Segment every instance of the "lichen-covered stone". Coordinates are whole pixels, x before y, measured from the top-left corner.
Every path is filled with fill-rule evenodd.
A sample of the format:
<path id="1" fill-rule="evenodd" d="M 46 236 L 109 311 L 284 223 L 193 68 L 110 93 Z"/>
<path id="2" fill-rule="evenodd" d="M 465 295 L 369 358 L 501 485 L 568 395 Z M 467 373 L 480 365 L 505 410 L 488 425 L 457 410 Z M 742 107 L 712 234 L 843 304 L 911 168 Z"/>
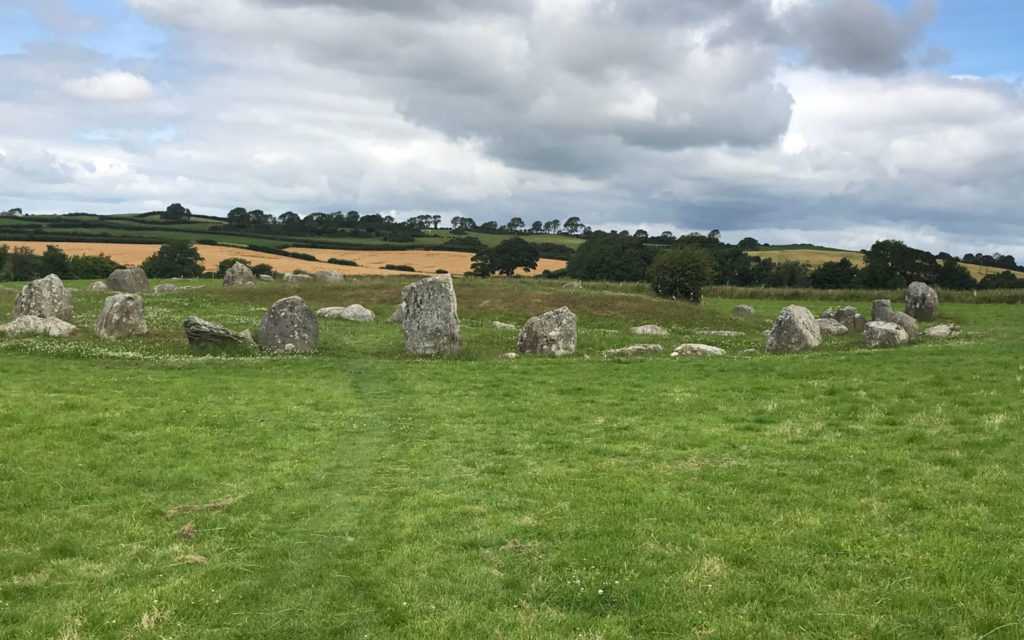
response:
<path id="1" fill-rule="evenodd" d="M 726 351 L 718 347 L 697 343 L 688 343 L 678 345 L 671 354 L 672 357 L 689 356 L 707 356 L 716 357 L 726 355 Z"/>
<path id="2" fill-rule="evenodd" d="M 0 325 L 0 333 L 10 336 L 28 335 L 30 334 L 47 335 L 55 337 L 67 337 L 76 329 L 74 325 L 55 317 L 42 317 L 30 315 L 25 315 L 17 318 L 8 323 Z"/>
<path id="3" fill-rule="evenodd" d="M 116 339 L 133 335 L 143 335 L 148 332 L 143 301 L 140 295 L 132 293 L 120 293 L 108 297 L 105 302 L 95 326 L 95 330 L 98 336 L 105 339 Z"/>
<path id="4" fill-rule="evenodd" d="M 149 291 L 149 285 L 147 276 L 144 270 L 139 267 L 130 267 L 132 268 L 116 269 L 109 274 L 107 278 L 106 284 L 109 291 L 125 292 L 130 293 L 139 293 Z"/>
<path id="5" fill-rule="evenodd" d="M 74 318 L 74 310 L 70 292 L 65 287 L 61 279 L 56 274 L 50 274 L 45 277 L 30 282 L 24 286 L 16 296 L 11 316 L 12 320 L 25 316 L 35 316 L 43 318 L 58 318 L 66 322 L 71 322 Z"/>
<path id="6" fill-rule="evenodd" d="M 937 292 L 925 283 L 915 281 L 910 284 L 905 295 L 905 304 L 906 314 L 918 320 L 933 320 L 939 316 L 939 301 Z"/>
<path id="7" fill-rule="evenodd" d="M 525 323 L 518 336 L 516 347 L 517 352 L 526 354 L 562 356 L 574 353 L 577 340 L 577 320 L 575 314 L 567 307 L 562 307 L 531 318 Z"/>
<path id="8" fill-rule="evenodd" d="M 895 347 L 907 343 L 908 339 L 908 334 L 901 326 L 893 322 L 879 321 L 872 321 L 867 324 L 863 336 L 863 343 L 866 348 L 882 348 Z"/>
<path id="9" fill-rule="evenodd" d="M 817 348 L 821 343 L 821 332 L 817 320 L 807 308 L 796 305 L 791 305 L 784 308 L 777 317 L 767 337 L 765 348 L 766 352 L 775 354 L 808 351 Z"/>
<path id="10" fill-rule="evenodd" d="M 375 314 L 370 310 L 358 304 L 355 304 L 343 307 L 338 306 L 321 308 L 315 313 L 318 317 L 331 319 L 336 318 L 360 322 L 375 322 Z"/>
<path id="11" fill-rule="evenodd" d="M 241 262 L 236 261 L 225 273 L 222 283 L 222 287 L 255 286 L 256 279 L 253 273 L 249 267 Z"/>
<path id="12" fill-rule="evenodd" d="M 412 355 L 429 356 L 450 352 L 455 352 L 461 350 L 461 331 L 457 309 L 457 303 L 452 278 L 448 273 L 437 276 L 427 277 L 403 288 L 402 297 L 405 310 L 402 322 L 405 347 L 407 352 Z"/>
<path id="13" fill-rule="evenodd" d="M 235 332 L 219 324 L 207 321 L 195 316 L 190 316 L 184 320 L 183 325 L 187 340 L 193 346 L 209 346 L 229 344 L 238 344 L 250 346 L 255 346 L 254 342 L 249 331 Z"/>
<path id="14" fill-rule="evenodd" d="M 312 351 L 318 347 L 319 337 L 319 329 L 316 317 L 311 308 L 299 296 L 291 296 L 276 301 L 263 316 L 259 324 L 257 337 L 259 346 L 265 351 L 276 353 L 300 353 Z"/>

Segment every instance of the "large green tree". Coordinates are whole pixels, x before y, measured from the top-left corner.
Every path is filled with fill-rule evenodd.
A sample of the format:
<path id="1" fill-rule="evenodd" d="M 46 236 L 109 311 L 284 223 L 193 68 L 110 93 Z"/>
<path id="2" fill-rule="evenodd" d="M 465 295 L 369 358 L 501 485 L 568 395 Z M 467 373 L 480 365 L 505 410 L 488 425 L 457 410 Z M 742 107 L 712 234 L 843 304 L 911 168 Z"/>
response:
<path id="1" fill-rule="evenodd" d="M 703 288 L 712 282 L 715 274 L 715 262 L 709 252 L 698 246 L 690 244 L 680 246 L 661 253 L 652 263 L 647 274 L 653 290 L 656 295 L 687 300 L 693 302 L 701 302 Z"/>
<path id="2" fill-rule="evenodd" d="M 597 231 L 591 237 L 581 244 L 569 259 L 567 265 L 567 274 L 571 277 L 583 280 L 628 281 L 638 282 L 644 280 L 646 272 L 657 252 L 655 248 L 645 245 L 642 239 L 619 234 Z"/>
<path id="3" fill-rule="evenodd" d="M 188 240 L 173 240 L 163 244 L 158 251 L 144 260 L 141 266 L 148 276 L 158 278 L 183 277 L 197 277 L 203 273 L 203 268 L 200 263 L 201 257 L 198 251 Z"/>
<path id="4" fill-rule="evenodd" d="M 527 272 L 536 269 L 539 257 L 539 251 L 533 244 L 519 237 L 515 237 L 503 241 L 491 249 L 477 253 L 472 259 L 472 269 L 475 274 L 485 276 L 495 273 L 511 276 L 520 268 Z"/>

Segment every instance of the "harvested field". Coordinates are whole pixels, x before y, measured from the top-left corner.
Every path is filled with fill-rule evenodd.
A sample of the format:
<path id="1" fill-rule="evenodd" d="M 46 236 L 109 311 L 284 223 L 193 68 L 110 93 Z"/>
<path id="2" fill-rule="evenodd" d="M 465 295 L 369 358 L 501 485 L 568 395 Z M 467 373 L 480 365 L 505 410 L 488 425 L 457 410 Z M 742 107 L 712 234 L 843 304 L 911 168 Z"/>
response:
<path id="1" fill-rule="evenodd" d="M 196 244 L 207 271 L 214 271 L 221 260 L 232 258 L 245 258 L 254 264 L 266 263 L 278 272 L 287 273 L 299 269 L 311 272 L 321 270 L 332 270 L 348 275 L 397 275 L 403 272 L 382 269 L 385 264 L 403 264 L 411 266 L 420 274 L 434 274 L 437 269 L 444 269 L 457 276 L 470 269 L 472 253 L 441 251 L 350 251 L 315 249 L 294 247 L 287 250 L 314 255 L 325 262 L 314 262 L 232 246 Z M 104 253 L 116 261 L 129 266 L 137 266 L 159 249 L 159 244 L 141 244 L 66 242 L 17 241 L 8 243 L 11 247 L 24 246 L 39 254 L 50 244 L 56 245 L 70 255 L 94 255 Z M 564 269 L 565 261 L 541 259 L 533 276 L 545 269 Z M 348 266 L 325 263 L 328 258 L 337 258 L 355 261 L 359 266 Z"/>
<path id="2" fill-rule="evenodd" d="M 863 253 L 849 251 L 837 251 L 802 249 L 793 250 L 755 251 L 748 251 L 748 255 L 763 258 L 770 258 L 777 263 L 784 261 L 794 261 L 804 263 L 814 267 L 830 261 L 837 261 L 846 257 L 855 267 L 864 267 Z M 968 270 L 973 277 L 979 280 L 986 275 L 1001 273 L 1005 269 L 963 263 L 959 263 Z M 1024 273 L 1012 271 L 1019 278 L 1024 277 Z"/>
<path id="3" fill-rule="evenodd" d="M 416 250 L 404 251 L 372 251 L 317 249 L 298 247 L 290 247 L 285 250 L 311 254 L 324 261 L 334 258 L 356 261 L 362 268 L 373 268 L 372 273 L 396 273 L 391 271 L 382 271 L 381 267 L 388 264 L 411 266 L 421 273 L 432 274 L 438 269 L 444 269 L 450 273 L 460 275 L 471 268 L 472 253 L 443 251 Z M 565 268 L 566 261 L 541 258 L 538 262 L 538 268 L 528 274 L 518 269 L 517 275 L 536 275 L 545 270 L 556 270 Z M 352 267 L 338 267 L 342 269 L 352 269 Z"/>

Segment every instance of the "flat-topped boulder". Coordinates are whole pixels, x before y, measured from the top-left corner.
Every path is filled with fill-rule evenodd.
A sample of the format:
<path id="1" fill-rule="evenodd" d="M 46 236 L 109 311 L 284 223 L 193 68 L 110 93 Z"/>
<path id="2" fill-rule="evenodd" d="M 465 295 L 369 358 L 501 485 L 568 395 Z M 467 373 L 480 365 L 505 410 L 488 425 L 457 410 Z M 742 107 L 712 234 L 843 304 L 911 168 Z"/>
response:
<path id="1" fill-rule="evenodd" d="M 903 312 L 895 311 L 891 308 L 891 301 L 883 299 L 878 299 L 873 302 L 871 315 L 873 321 L 891 322 L 900 325 L 907 334 L 909 339 L 913 340 L 917 339 L 920 333 L 917 322 L 914 318 Z"/>
<path id="2" fill-rule="evenodd" d="M 153 288 L 153 292 L 157 294 L 172 293 L 176 292 L 180 289 L 176 285 L 169 283 L 164 283 L 157 286 Z"/>
<path id="3" fill-rule="evenodd" d="M 319 317 L 331 319 L 335 318 L 361 322 L 375 322 L 375 314 L 370 310 L 358 304 L 353 304 L 345 307 L 338 306 L 321 308 L 315 313 Z"/>
<path id="4" fill-rule="evenodd" d="M 404 342 L 407 352 L 412 355 L 429 356 L 461 350 L 461 331 L 453 282 L 449 273 L 425 278 L 402 288 L 402 297 L 405 311 L 402 322 Z"/>
<path id="5" fill-rule="evenodd" d="M 909 285 L 905 295 L 905 313 L 917 320 L 933 320 L 939 316 L 939 300 L 937 292 L 926 284 L 922 282 L 915 281 Z"/>
<path id="6" fill-rule="evenodd" d="M 943 324 L 934 326 L 927 329 L 921 333 L 926 337 L 944 339 L 959 337 L 961 335 L 962 331 L 959 325 L 953 324 Z"/>
<path id="7" fill-rule="evenodd" d="M 601 358 L 628 357 L 633 357 L 645 355 L 652 353 L 659 353 L 664 351 L 663 346 L 658 344 L 636 344 L 625 347 L 607 350 L 601 353 Z"/>
<path id="8" fill-rule="evenodd" d="M 752 318 L 756 315 L 754 308 L 748 305 L 743 304 L 737 305 L 732 309 L 732 315 L 743 318 Z"/>
<path id="9" fill-rule="evenodd" d="M 105 281 L 96 281 L 89 284 L 85 289 L 85 291 L 90 292 L 110 292 Z"/>
<path id="10" fill-rule="evenodd" d="M 671 353 L 671 357 L 691 356 L 710 357 L 726 356 L 726 351 L 718 347 L 697 343 L 685 343 L 677 346 Z"/>
<path id="11" fill-rule="evenodd" d="M 341 273 L 331 270 L 321 270 L 314 273 L 313 276 L 315 280 L 324 282 L 330 284 L 335 284 L 344 282 L 345 278 Z"/>
<path id="12" fill-rule="evenodd" d="M 577 319 L 574 313 L 567 307 L 562 307 L 528 319 L 521 329 L 517 339 L 516 348 L 517 352 L 525 354 L 563 356 L 575 353 L 577 338 Z"/>
<path id="13" fill-rule="evenodd" d="M 703 330 L 696 333 L 699 335 L 717 337 L 741 337 L 745 336 L 745 332 L 725 330 Z"/>
<path id="14" fill-rule="evenodd" d="M 268 274 L 261 274 L 257 277 L 259 281 L 268 282 L 272 282 L 274 279 L 272 275 Z"/>
<path id="15" fill-rule="evenodd" d="M 286 282 L 300 282 L 311 281 L 313 280 L 313 276 L 306 274 L 288 273 L 290 274 L 284 274 L 283 279 Z"/>
<path id="16" fill-rule="evenodd" d="M 666 335 L 670 332 L 663 327 L 653 324 L 631 327 L 631 333 L 638 335 Z"/>
<path id="17" fill-rule="evenodd" d="M 821 331 L 817 320 L 807 308 L 797 305 L 791 305 L 784 308 L 777 317 L 767 337 L 765 351 L 772 354 L 802 352 L 816 349 L 821 343 Z"/>
<path id="18" fill-rule="evenodd" d="M 867 324 L 863 336 L 863 342 L 864 346 L 871 349 L 896 347 L 907 343 L 909 338 L 907 332 L 899 325 L 893 322 L 879 321 L 872 321 Z"/>
<path id="19" fill-rule="evenodd" d="M 830 309 L 822 314 L 822 318 L 831 318 L 843 324 L 850 331 L 863 331 L 867 321 L 853 306 L 847 306 L 834 310 Z"/>
<path id="20" fill-rule="evenodd" d="M 190 316 L 184 320 L 183 326 L 186 337 L 190 345 L 200 347 L 234 344 L 249 346 L 256 346 L 249 331 L 235 332 L 219 324 L 207 321 L 195 316 Z"/>
<path id="21" fill-rule="evenodd" d="M 849 332 L 849 328 L 845 325 L 837 320 L 832 318 L 818 318 L 817 321 L 822 334 L 835 335 L 843 335 Z"/>
<path id="22" fill-rule="evenodd" d="M 493 321 L 492 325 L 495 329 L 504 330 L 515 330 L 517 329 L 516 325 L 499 321 Z"/>
<path id="23" fill-rule="evenodd" d="M 241 262 L 236 261 L 225 273 L 222 283 L 222 287 L 255 286 L 256 279 L 252 271 L 248 266 Z"/>
<path id="24" fill-rule="evenodd" d="M 144 304 L 141 296 L 133 293 L 121 293 L 109 296 L 106 300 L 95 325 L 95 331 L 98 336 L 105 339 L 116 339 L 129 336 L 146 334 L 149 330 L 145 319 Z"/>
<path id="25" fill-rule="evenodd" d="M 130 293 L 139 293 L 149 291 L 149 285 L 147 276 L 144 270 L 138 267 L 116 269 L 109 274 L 106 281 L 106 284 L 109 291 L 125 292 Z"/>
<path id="26" fill-rule="evenodd" d="M 74 310 L 70 292 L 65 287 L 60 277 L 54 274 L 50 274 L 42 278 L 34 280 L 25 285 L 16 295 L 11 316 L 12 320 L 25 316 L 36 316 L 42 318 L 58 318 L 66 322 L 71 322 L 74 318 Z"/>
<path id="27" fill-rule="evenodd" d="M 8 323 L 0 325 L 0 334 L 11 336 L 30 335 L 47 335 L 55 337 L 67 337 L 76 329 L 74 325 L 55 317 L 44 317 L 25 315 L 17 318 Z"/>
<path id="28" fill-rule="evenodd" d="M 259 324 L 257 340 L 261 349 L 273 353 L 301 353 L 313 351 L 318 347 L 319 337 L 319 329 L 316 316 L 300 296 L 290 296 L 276 301 L 263 316 Z"/>

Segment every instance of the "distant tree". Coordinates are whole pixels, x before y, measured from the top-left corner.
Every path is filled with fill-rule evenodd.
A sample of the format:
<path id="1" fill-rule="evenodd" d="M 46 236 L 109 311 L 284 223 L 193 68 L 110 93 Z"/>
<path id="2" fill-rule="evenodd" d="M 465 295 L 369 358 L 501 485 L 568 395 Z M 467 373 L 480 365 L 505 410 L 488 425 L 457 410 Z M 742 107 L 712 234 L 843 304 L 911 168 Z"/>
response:
<path id="1" fill-rule="evenodd" d="M 538 234 L 543 233 L 544 229 L 544 223 L 536 219 L 531 225 L 530 229 L 530 233 L 534 234 Z"/>
<path id="2" fill-rule="evenodd" d="M 282 224 L 295 225 L 300 224 L 302 220 L 299 215 L 291 211 L 288 211 L 281 214 L 277 217 L 277 221 Z"/>
<path id="3" fill-rule="evenodd" d="M 197 277 L 203 273 L 203 268 L 200 263 L 201 259 L 197 249 L 187 240 L 172 240 L 163 244 L 158 251 L 144 260 L 141 266 L 148 276 L 158 278 L 181 277 Z"/>
<path id="4" fill-rule="evenodd" d="M 442 219 L 440 215 L 435 214 L 431 216 L 431 217 L 433 227 L 436 231 L 438 229 Z"/>
<path id="5" fill-rule="evenodd" d="M 644 245 L 641 239 L 601 231 L 597 231 L 576 249 L 567 262 L 567 273 L 570 277 L 585 280 L 630 281 L 636 282 L 644 280 L 647 271 L 656 254 L 656 249 Z"/>
<path id="6" fill-rule="evenodd" d="M 738 242 L 737 245 L 739 248 L 745 251 L 755 251 L 760 248 L 760 244 L 755 238 L 751 237 L 745 237 Z"/>
<path id="7" fill-rule="evenodd" d="M 978 288 L 979 284 L 966 268 L 953 258 L 949 258 L 944 260 L 938 271 L 935 284 L 944 289 L 957 290 L 972 290 Z"/>
<path id="8" fill-rule="evenodd" d="M 1009 270 L 1005 270 L 997 274 L 989 274 L 984 276 L 979 283 L 978 288 L 987 290 L 990 289 L 1009 289 L 1024 288 L 1024 280 L 1017 277 Z"/>
<path id="9" fill-rule="evenodd" d="M 480 225 L 479 230 L 483 232 L 490 233 L 496 233 L 498 230 L 498 225 L 496 221 L 489 221 Z"/>
<path id="10" fill-rule="evenodd" d="M 585 228 L 578 216 L 570 216 L 565 222 L 563 226 L 565 232 L 570 235 L 576 236 Z"/>
<path id="11" fill-rule="evenodd" d="M 242 207 L 236 207 L 229 211 L 227 215 L 227 224 L 238 227 L 247 227 L 249 224 L 249 218 L 247 210 Z"/>
<path id="12" fill-rule="evenodd" d="M 114 269 L 124 268 L 124 265 L 115 261 L 108 255 L 101 253 L 97 255 L 75 255 L 70 258 L 70 267 L 73 278 L 83 279 L 106 278 Z"/>
<path id="13" fill-rule="evenodd" d="M 39 266 L 44 275 L 52 273 L 63 279 L 68 279 L 71 275 L 71 266 L 69 258 L 65 252 L 57 246 L 52 244 L 47 246 L 39 260 Z"/>
<path id="14" fill-rule="evenodd" d="M 810 285 L 815 288 L 822 289 L 845 289 L 854 287 L 858 270 L 849 259 L 844 257 L 837 261 L 829 261 L 820 265 L 810 273 Z"/>
<path id="15" fill-rule="evenodd" d="M 360 221 L 360 214 L 356 211 L 352 210 L 347 212 L 344 217 L 345 221 L 349 226 L 353 226 L 357 225 Z"/>
<path id="16" fill-rule="evenodd" d="M 554 219 L 544 223 L 543 228 L 543 232 L 547 234 L 557 234 L 561 227 L 561 223 L 558 219 Z"/>
<path id="17" fill-rule="evenodd" d="M 262 226 L 270 224 L 273 218 L 262 210 L 256 209 L 247 212 L 248 222 L 248 226 Z"/>
<path id="18" fill-rule="evenodd" d="M 649 239 L 649 235 L 647 231 L 643 229 L 638 229 L 634 232 L 633 237 L 643 240 Z"/>
<path id="19" fill-rule="evenodd" d="M 173 203 L 167 207 L 165 211 L 160 213 L 160 219 L 170 221 L 184 221 L 189 220 L 192 214 L 191 211 L 179 203 Z"/>
<path id="20" fill-rule="evenodd" d="M 525 228 L 525 223 L 521 217 L 512 217 L 508 222 L 506 226 L 511 233 L 517 233 Z"/>
<path id="21" fill-rule="evenodd" d="M 8 217 L 19 216 L 23 215 L 22 208 L 16 207 L 8 210 L 4 212 L 0 212 L 0 217 Z"/>
<path id="22" fill-rule="evenodd" d="M 16 281 L 31 280 L 47 274 L 42 273 L 43 267 L 40 257 L 34 254 L 31 248 L 24 246 L 18 246 L 9 252 L 6 260 L 7 264 L 5 271 L 8 276 L 4 279 Z"/>
<path id="23" fill-rule="evenodd" d="M 519 237 L 504 240 L 493 248 L 478 253 L 472 257 L 472 271 L 477 275 L 485 277 L 496 272 L 503 275 L 512 276 L 518 268 L 528 272 L 536 268 L 539 257 L 539 252 L 536 246 Z"/>
<path id="24" fill-rule="evenodd" d="M 712 229 L 706 236 L 710 239 L 716 240 L 720 240 L 721 234 L 719 230 L 717 229 Z"/>
<path id="25" fill-rule="evenodd" d="M 809 266 L 803 263 L 795 261 L 784 261 L 776 265 L 772 272 L 768 275 L 766 285 L 773 287 L 785 287 L 789 288 L 798 287 L 808 287 L 811 283 Z"/>
<path id="26" fill-rule="evenodd" d="M 863 254 L 867 269 L 861 270 L 865 280 L 871 284 L 866 286 L 887 286 L 903 287 L 913 281 L 920 281 L 934 284 L 938 270 L 938 265 L 934 256 L 928 252 L 910 247 L 898 240 L 882 240 L 874 243 L 869 251 Z M 864 270 L 869 272 L 864 275 Z"/>
<path id="27" fill-rule="evenodd" d="M 703 288 L 712 282 L 715 274 L 715 261 L 705 249 L 692 244 L 678 247 L 663 252 L 654 259 L 646 273 L 655 294 L 659 296 L 682 299 L 692 302 L 701 302 Z"/>

